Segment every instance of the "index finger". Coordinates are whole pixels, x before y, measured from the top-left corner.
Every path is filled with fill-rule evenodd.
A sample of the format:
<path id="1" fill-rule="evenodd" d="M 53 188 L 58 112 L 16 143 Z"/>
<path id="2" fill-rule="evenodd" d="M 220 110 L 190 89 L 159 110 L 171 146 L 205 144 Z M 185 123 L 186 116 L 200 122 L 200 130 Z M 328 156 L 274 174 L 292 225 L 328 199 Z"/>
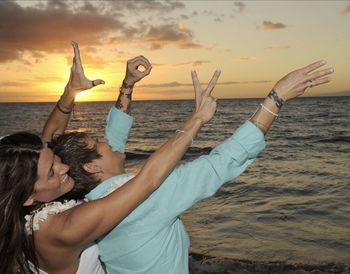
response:
<path id="1" fill-rule="evenodd" d="M 192 70 L 191 73 L 193 85 L 195 88 L 196 89 L 200 88 L 200 85 L 197 74 L 195 70 Z"/>
<path id="2" fill-rule="evenodd" d="M 307 74 L 308 73 L 309 73 L 314 70 L 326 64 L 326 61 L 325 60 L 322 60 L 315 62 L 303 68 L 302 69 L 303 72 Z"/>
<path id="3" fill-rule="evenodd" d="M 211 80 L 208 85 L 206 90 L 205 93 L 208 96 L 210 96 L 211 93 L 214 88 L 221 73 L 220 69 L 216 70 Z"/>
<path id="4" fill-rule="evenodd" d="M 151 66 L 151 64 L 149 60 L 145 57 L 141 55 L 139 56 L 138 56 L 130 60 L 129 59 L 129 63 L 133 63 L 138 61 L 141 60 L 147 64 L 149 66 Z"/>
<path id="5" fill-rule="evenodd" d="M 74 41 L 72 41 L 72 45 L 74 50 L 74 54 L 76 65 L 80 66 L 81 68 L 82 64 L 81 63 L 80 52 L 78 44 Z"/>

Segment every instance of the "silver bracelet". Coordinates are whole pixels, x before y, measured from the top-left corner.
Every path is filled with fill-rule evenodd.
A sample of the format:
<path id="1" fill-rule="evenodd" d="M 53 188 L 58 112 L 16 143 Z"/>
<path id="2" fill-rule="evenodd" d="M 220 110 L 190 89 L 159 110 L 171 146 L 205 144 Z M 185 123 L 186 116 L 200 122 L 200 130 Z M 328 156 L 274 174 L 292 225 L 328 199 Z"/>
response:
<path id="1" fill-rule="evenodd" d="M 189 133 L 183 130 L 181 130 L 177 129 L 176 132 L 181 133 L 183 133 L 189 137 L 191 141 L 191 147 L 193 145 L 194 141 L 193 136 Z"/>
<path id="2" fill-rule="evenodd" d="M 279 115 L 273 112 L 263 104 L 261 102 L 260 106 L 265 110 L 271 114 L 276 117 L 280 116 Z"/>

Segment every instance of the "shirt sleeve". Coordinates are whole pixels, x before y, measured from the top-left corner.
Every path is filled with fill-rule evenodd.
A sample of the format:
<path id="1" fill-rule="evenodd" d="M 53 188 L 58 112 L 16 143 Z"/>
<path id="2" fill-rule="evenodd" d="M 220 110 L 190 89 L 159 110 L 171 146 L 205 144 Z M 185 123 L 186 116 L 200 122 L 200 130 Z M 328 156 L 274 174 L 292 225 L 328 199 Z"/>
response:
<path id="1" fill-rule="evenodd" d="M 105 133 L 109 144 L 111 146 L 113 151 L 118 151 L 124 154 L 125 150 L 125 147 L 129 134 L 133 122 L 133 118 L 127 114 L 121 111 L 114 107 L 112 107 L 108 115 L 107 120 L 107 124 Z"/>
<path id="2" fill-rule="evenodd" d="M 215 194 L 218 189 L 225 183 L 233 180 L 243 173 L 250 164 L 255 160 L 258 155 L 266 146 L 263 134 L 255 125 L 247 121 L 229 138 L 211 151 L 210 155 L 202 156 L 191 162 L 181 165 L 172 172 L 160 187 L 157 192 L 157 205 L 164 221 L 169 220 L 176 217 L 199 201 Z"/>

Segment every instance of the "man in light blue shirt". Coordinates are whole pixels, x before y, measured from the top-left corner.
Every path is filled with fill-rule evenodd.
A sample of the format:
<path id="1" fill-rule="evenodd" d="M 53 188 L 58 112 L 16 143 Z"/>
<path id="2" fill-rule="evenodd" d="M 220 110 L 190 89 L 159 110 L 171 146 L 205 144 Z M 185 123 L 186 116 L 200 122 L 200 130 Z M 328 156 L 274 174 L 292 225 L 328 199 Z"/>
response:
<path id="1" fill-rule="evenodd" d="M 263 133 L 253 124 L 247 121 L 229 138 L 225 142 L 213 149 L 209 155 L 202 156 L 191 162 L 179 166 L 173 171 L 159 188 L 116 227 L 98 241 L 101 259 L 106 265 L 108 273 L 142 273 L 157 274 L 172 273 L 177 274 L 188 273 L 188 263 L 189 239 L 179 215 L 199 201 L 212 195 L 226 182 L 232 181 L 244 171 L 255 159 L 265 146 Z M 126 114 L 113 107 L 110 112 L 107 121 L 106 136 L 113 150 L 124 152 L 126 140 L 132 124 L 132 118 Z M 85 196 L 89 200 L 94 200 L 104 196 L 130 179 L 131 175 L 122 174 L 110 178 L 97 186 Z"/>

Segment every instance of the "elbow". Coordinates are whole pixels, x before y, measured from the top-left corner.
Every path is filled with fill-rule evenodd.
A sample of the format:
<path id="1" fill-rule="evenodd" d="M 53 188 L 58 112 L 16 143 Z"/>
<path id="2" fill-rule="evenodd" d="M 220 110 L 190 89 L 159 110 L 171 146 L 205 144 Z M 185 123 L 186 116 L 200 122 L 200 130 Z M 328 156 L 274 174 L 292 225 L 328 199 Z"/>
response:
<path id="1" fill-rule="evenodd" d="M 149 167 L 140 171 L 139 175 L 141 180 L 147 185 L 152 192 L 156 190 L 161 185 L 165 178 L 165 176 L 161 176 L 160 172 L 155 168 L 153 167 Z"/>

